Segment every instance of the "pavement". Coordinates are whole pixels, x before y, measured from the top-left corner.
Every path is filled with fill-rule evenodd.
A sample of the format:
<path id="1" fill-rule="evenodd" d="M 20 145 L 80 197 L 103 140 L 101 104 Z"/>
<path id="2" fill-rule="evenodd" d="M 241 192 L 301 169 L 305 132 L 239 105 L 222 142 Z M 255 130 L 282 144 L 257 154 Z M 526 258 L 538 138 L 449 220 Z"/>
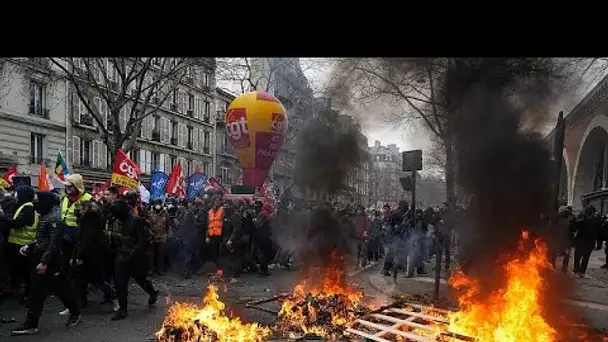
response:
<path id="1" fill-rule="evenodd" d="M 64 327 L 65 318 L 58 315 L 63 308 L 59 301 L 52 296 L 47 300 L 40 323 L 40 332 L 34 336 L 9 337 L 11 329 L 24 320 L 25 309 L 17 303 L 10 300 L 0 304 L 0 310 L 3 315 L 16 318 L 18 323 L 0 324 L 0 341 L 34 341 L 57 342 L 61 341 L 112 342 L 137 342 L 148 341 L 160 327 L 170 305 L 173 301 L 200 303 L 210 278 L 205 275 L 186 280 L 170 275 L 154 278 L 153 283 L 166 299 L 159 301 L 157 307 L 151 309 L 147 307 L 147 296 L 135 283 L 131 284 L 129 296 L 129 317 L 125 320 L 116 322 L 110 321 L 113 306 L 96 304 L 101 298 L 101 293 L 95 293 L 90 296 L 90 305 L 84 309 L 81 324 L 71 328 Z M 298 280 L 298 270 L 273 269 L 271 277 L 263 277 L 256 274 L 244 274 L 237 284 L 220 283 L 220 299 L 226 303 L 229 312 L 247 322 L 258 322 L 265 325 L 271 325 L 274 321 L 274 315 L 256 310 L 245 308 L 245 303 L 291 291 Z M 346 271 L 351 284 L 358 285 L 364 290 L 366 301 L 378 305 L 382 305 L 393 301 L 392 296 L 398 294 L 419 295 L 431 299 L 434 287 L 434 280 L 432 275 L 409 278 L 399 275 L 396 284 L 391 278 L 380 275 L 381 264 L 369 265 L 365 268 L 351 268 Z M 608 271 L 598 268 L 605 263 L 604 251 L 594 251 L 590 263 L 589 273 L 593 279 L 575 279 L 576 291 L 572 298 L 564 299 L 583 312 L 586 323 L 599 329 L 608 329 Z M 451 303 L 448 288 L 445 283 L 445 273 L 439 288 L 443 298 Z M 279 310 L 278 303 L 268 303 L 268 309 Z M 428 269 L 432 274 L 432 266 Z"/>

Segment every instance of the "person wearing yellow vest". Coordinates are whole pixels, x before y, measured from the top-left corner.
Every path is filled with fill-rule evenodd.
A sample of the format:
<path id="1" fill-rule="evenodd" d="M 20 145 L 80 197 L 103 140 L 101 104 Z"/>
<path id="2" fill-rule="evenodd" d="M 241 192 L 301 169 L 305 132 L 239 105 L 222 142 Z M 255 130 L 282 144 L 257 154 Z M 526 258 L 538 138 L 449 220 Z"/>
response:
<path id="1" fill-rule="evenodd" d="M 35 193 L 31 187 L 27 186 L 21 186 L 16 189 L 17 197 L 17 209 L 12 216 L 3 216 L 3 225 L 6 229 L 10 229 L 8 240 L 7 251 L 10 256 L 8 259 L 12 290 L 18 293 L 22 284 L 24 284 L 23 299 L 28 298 L 30 293 L 30 270 L 27 258 L 20 254 L 19 251 L 23 246 L 29 244 L 35 240 L 38 223 L 38 216 L 35 212 L 33 204 Z"/>
<path id="2" fill-rule="evenodd" d="M 74 252 L 76 232 L 79 224 L 78 220 L 82 203 L 92 199 L 91 195 L 85 191 L 84 182 L 82 176 L 78 174 L 72 174 L 66 178 L 65 190 L 66 194 L 61 203 L 61 217 L 63 224 L 63 236 L 62 251 L 65 257 L 65 260 L 68 261 L 72 259 Z"/>
<path id="3" fill-rule="evenodd" d="M 206 225 L 207 229 L 205 241 L 207 245 L 206 252 L 206 256 L 201 266 L 202 267 L 206 261 L 212 261 L 216 266 L 216 270 L 220 270 L 218 261 L 221 243 L 222 243 L 222 232 L 224 225 L 224 209 L 218 196 L 212 200 L 212 207 L 208 212 Z"/>

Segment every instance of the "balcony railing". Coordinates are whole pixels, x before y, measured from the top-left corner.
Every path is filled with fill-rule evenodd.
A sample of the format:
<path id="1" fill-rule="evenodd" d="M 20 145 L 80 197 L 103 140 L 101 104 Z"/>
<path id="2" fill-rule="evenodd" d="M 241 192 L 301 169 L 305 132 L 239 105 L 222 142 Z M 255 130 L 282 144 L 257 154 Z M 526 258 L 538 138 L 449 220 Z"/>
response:
<path id="1" fill-rule="evenodd" d="M 177 138 L 173 137 L 175 138 L 171 138 L 171 145 L 173 145 L 177 146 Z"/>
<path id="2" fill-rule="evenodd" d="M 82 115 L 80 118 L 80 122 L 82 125 L 93 126 L 93 117 L 89 115 Z"/>
<path id="3" fill-rule="evenodd" d="M 48 119 L 50 114 L 50 113 L 49 109 L 45 109 L 40 107 L 41 106 L 30 105 L 29 108 L 29 114 L 37 116 Z"/>
<path id="4" fill-rule="evenodd" d="M 209 154 L 210 153 L 210 149 L 209 147 L 205 147 L 204 146 L 203 151 L 205 154 Z"/>
<path id="5" fill-rule="evenodd" d="M 152 141 L 160 142 L 160 131 L 156 129 L 155 128 L 152 132 Z"/>

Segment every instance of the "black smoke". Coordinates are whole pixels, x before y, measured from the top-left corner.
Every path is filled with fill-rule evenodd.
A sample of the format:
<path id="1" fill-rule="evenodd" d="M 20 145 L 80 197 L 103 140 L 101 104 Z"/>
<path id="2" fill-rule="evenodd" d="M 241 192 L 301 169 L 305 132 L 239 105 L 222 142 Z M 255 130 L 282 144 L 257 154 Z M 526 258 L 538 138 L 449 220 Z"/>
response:
<path id="1" fill-rule="evenodd" d="M 289 246 L 298 258 L 308 266 L 323 267 L 334 261 L 330 255 L 334 252 L 343 257 L 352 253 L 350 243 L 353 234 L 348 224 L 344 224 L 346 212 L 335 212 L 332 204 L 347 186 L 348 175 L 366 158 L 363 147 L 365 143 L 357 126 L 350 117 L 340 116 L 335 111 L 325 110 L 315 119 L 310 122 L 298 137 L 295 170 L 295 187 L 314 200 L 305 205 L 300 204 L 288 221 L 277 233 L 279 243 L 289 241 Z"/>

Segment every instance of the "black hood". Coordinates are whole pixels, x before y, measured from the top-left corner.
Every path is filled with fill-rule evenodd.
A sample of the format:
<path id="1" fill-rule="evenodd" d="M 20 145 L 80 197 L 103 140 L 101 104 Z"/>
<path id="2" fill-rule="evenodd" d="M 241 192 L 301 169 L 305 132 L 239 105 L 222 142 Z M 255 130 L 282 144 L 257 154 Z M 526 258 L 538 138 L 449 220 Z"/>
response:
<path id="1" fill-rule="evenodd" d="M 58 198 L 56 194 L 52 192 L 39 192 L 37 196 L 37 201 L 33 204 L 37 212 L 43 215 L 49 213 L 53 208 L 59 204 Z"/>
<path id="2" fill-rule="evenodd" d="M 130 205 L 123 199 L 118 199 L 111 204 L 110 209 L 110 213 L 117 219 L 124 222 L 125 221 L 129 218 L 132 213 L 132 209 Z"/>
<path id="3" fill-rule="evenodd" d="M 17 198 L 18 204 L 19 206 L 25 203 L 29 202 L 33 202 L 35 196 L 35 192 L 32 187 L 26 186 L 18 186 L 16 190 L 17 194 Z"/>

